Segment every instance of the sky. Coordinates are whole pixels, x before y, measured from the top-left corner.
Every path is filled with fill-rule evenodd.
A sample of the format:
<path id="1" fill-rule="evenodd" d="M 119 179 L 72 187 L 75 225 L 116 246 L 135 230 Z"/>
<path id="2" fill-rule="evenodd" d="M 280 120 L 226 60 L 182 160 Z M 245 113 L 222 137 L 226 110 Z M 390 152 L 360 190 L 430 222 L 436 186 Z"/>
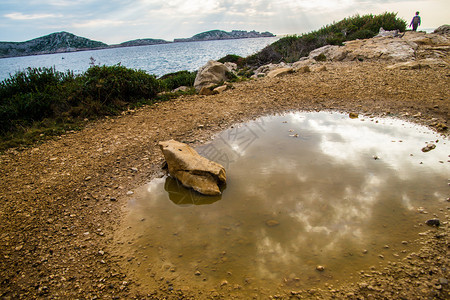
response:
<path id="1" fill-rule="evenodd" d="M 187 38 L 201 32 L 216 29 L 228 31 L 235 30 L 255 30 L 261 32 L 268 31 L 278 35 L 307 33 L 328 24 L 356 14 L 394 12 L 409 23 L 415 12 L 419 11 L 423 21 L 420 29 L 436 28 L 441 25 L 450 23 L 450 0 L 327 0 L 323 1 L 315 0 L 0 0 L 0 41 L 22 42 L 55 32 L 66 31 L 80 36 L 110 44 L 115 44 L 139 38 L 155 38 L 171 41 L 175 38 Z"/>

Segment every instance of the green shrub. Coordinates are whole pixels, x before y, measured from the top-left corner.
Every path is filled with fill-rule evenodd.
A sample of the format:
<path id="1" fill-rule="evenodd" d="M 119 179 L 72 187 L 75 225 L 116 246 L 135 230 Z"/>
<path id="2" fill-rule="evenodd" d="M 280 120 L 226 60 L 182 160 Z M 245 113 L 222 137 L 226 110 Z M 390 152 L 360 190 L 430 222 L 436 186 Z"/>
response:
<path id="1" fill-rule="evenodd" d="M 84 74 L 76 76 L 71 72 L 61 73 L 52 68 L 29 68 L 12 76 L 0 82 L 0 140 L 3 148 L 7 145 L 23 144 L 27 140 L 34 140 L 37 133 L 46 135 L 59 134 L 67 129 L 79 127 L 80 121 L 86 117 L 95 118 L 102 116 L 116 114 L 130 105 L 134 105 L 147 102 L 154 98 L 161 88 L 160 83 L 155 77 L 140 70 L 132 70 L 119 65 L 113 66 L 92 66 Z"/>
<path id="2" fill-rule="evenodd" d="M 222 63 L 229 62 L 234 63 L 239 67 L 237 68 L 241 68 L 244 67 L 245 63 L 245 58 L 242 57 L 237 55 L 229 54 L 222 58 L 217 61 Z"/>
<path id="3" fill-rule="evenodd" d="M 181 86 L 186 86 L 191 87 L 195 84 L 194 83 L 197 73 L 198 72 L 180 71 L 178 72 L 172 73 L 164 75 L 163 76 L 159 78 L 160 85 L 162 90 L 166 91 L 170 91 L 175 89 Z"/>

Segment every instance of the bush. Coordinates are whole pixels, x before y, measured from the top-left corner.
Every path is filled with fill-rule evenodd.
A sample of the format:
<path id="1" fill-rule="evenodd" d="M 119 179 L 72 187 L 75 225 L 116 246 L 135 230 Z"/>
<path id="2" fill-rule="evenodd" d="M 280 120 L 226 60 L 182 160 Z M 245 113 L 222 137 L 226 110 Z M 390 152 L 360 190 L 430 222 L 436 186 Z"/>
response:
<path id="1" fill-rule="evenodd" d="M 39 128 L 34 131 L 59 134 L 62 130 L 79 126 L 73 119 L 96 118 L 100 116 L 116 114 L 128 106 L 147 101 L 155 97 L 160 90 L 160 82 L 152 75 L 148 75 L 144 71 L 128 69 L 119 65 L 114 66 L 92 66 L 84 74 L 76 76 L 71 72 L 61 73 L 52 68 L 29 68 L 23 72 L 19 72 L 0 82 L 0 137 L 3 142 L 14 137 L 20 140 L 30 133 L 31 128 Z"/>
<path id="2" fill-rule="evenodd" d="M 226 56 L 218 60 L 218 62 L 224 63 L 227 62 L 235 63 L 238 67 L 239 68 L 243 67 L 245 62 L 245 60 L 243 57 L 236 55 L 235 55 L 229 54 L 231 55 L 226 55 Z"/>
<path id="3" fill-rule="evenodd" d="M 181 86 L 185 86 L 192 87 L 194 84 L 195 79 L 197 74 L 197 72 L 180 71 L 178 72 L 172 73 L 164 75 L 163 76 L 159 78 L 160 85 L 162 90 L 166 91 L 170 91 L 175 89 Z"/>

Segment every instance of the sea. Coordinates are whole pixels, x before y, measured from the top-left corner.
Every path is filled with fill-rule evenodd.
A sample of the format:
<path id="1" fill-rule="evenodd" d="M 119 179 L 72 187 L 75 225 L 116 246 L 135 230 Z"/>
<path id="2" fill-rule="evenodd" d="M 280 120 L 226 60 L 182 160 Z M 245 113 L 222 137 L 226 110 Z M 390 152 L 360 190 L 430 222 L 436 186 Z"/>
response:
<path id="1" fill-rule="evenodd" d="M 197 70 L 210 60 L 217 60 L 229 54 L 233 54 L 245 57 L 255 53 L 279 39 L 279 37 L 269 37 L 265 38 L 256 38 L 187 42 L 183 42 L 155 45 L 115 48 L 52 54 L 5 58 L 0 58 L 0 80 L 2 81 L 19 71 L 23 71 L 29 67 L 53 67 L 58 71 L 64 72 L 69 70 L 77 74 L 84 73 L 92 64 L 110 66 L 119 64 L 132 69 L 143 70 L 158 77 L 166 74 L 184 70 L 193 71 Z"/>

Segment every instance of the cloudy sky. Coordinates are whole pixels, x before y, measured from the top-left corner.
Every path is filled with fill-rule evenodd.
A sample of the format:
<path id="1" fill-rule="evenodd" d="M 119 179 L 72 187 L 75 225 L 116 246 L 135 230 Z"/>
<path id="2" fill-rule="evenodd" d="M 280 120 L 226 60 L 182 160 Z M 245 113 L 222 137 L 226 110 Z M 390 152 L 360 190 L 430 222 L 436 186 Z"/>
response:
<path id="1" fill-rule="evenodd" d="M 379 14 L 386 11 L 397 12 L 399 17 L 409 21 L 417 9 L 422 17 L 422 29 L 435 28 L 441 25 L 450 23 L 450 0 L 444 0 L 307 0 L 0 0 L 0 41 L 23 41 L 60 31 L 67 31 L 77 35 L 104 42 L 108 44 L 113 44 L 139 38 L 161 38 L 169 41 L 178 38 L 188 37 L 207 30 L 218 29 L 229 31 L 234 29 L 243 30 L 269 31 L 277 35 L 288 34 L 299 34 L 318 29 L 322 26 L 355 14 Z"/>

